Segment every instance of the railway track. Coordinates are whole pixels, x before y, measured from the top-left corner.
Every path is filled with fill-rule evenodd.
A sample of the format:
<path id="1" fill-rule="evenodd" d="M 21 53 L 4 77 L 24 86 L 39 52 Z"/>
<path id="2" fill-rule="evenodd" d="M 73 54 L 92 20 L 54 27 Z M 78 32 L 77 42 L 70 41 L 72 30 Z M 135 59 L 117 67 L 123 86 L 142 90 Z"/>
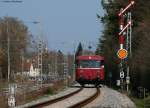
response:
<path id="1" fill-rule="evenodd" d="M 80 89 L 76 91 L 61 97 L 48 101 L 34 105 L 33 105 L 27 108 L 41 108 L 45 106 L 47 106 L 51 104 L 56 103 L 59 101 L 61 101 L 74 95 L 82 91 L 83 89 L 84 88 L 80 88 Z"/>
<path id="2" fill-rule="evenodd" d="M 94 89 L 96 88 L 80 88 L 79 90 L 75 92 L 70 94 L 56 99 L 43 103 L 41 103 L 37 105 L 35 105 L 29 108 L 61 108 L 59 107 L 64 108 L 80 108 L 87 105 L 88 104 L 94 100 L 98 97 L 100 93 L 100 89 L 98 88 Z M 82 98 L 84 99 L 81 99 Z"/>
<path id="3" fill-rule="evenodd" d="M 40 103 L 40 102 L 27 107 L 28 108 L 61 108 L 59 107 L 64 108 L 80 108 L 85 106 L 90 103 L 98 97 L 100 93 L 100 89 L 98 88 L 86 87 L 88 88 L 81 88 L 69 94 L 67 94 L 63 96 L 59 97 L 55 99 L 45 101 Z"/>
<path id="4" fill-rule="evenodd" d="M 88 104 L 97 98 L 100 94 L 100 89 L 99 88 L 95 88 L 98 90 L 94 93 L 96 94 L 94 94 L 88 98 L 82 101 L 71 106 L 68 108 L 80 108 Z"/>

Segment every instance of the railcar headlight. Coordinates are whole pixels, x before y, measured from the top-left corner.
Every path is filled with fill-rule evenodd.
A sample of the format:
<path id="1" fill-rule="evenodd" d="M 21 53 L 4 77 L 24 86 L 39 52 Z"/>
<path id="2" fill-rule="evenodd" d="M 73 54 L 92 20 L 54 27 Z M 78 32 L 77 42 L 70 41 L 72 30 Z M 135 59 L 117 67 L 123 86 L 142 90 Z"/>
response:
<path id="1" fill-rule="evenodd" d="M 104 65 L 102 65 L 101 68 L 104 68 Z"/>

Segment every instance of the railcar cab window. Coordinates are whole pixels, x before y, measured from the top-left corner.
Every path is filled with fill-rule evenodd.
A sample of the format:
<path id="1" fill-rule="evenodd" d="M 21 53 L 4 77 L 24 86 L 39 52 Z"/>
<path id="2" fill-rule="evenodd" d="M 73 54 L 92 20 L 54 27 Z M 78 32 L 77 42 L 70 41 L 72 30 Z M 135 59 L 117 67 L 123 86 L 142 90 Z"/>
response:
<path id="1" fill-rule="evenodd" d="M 80 68 L 100 68 L 101 64 L 101 61 L 95 60 L 81 60 L 77 62 L 77 67 Z"/>

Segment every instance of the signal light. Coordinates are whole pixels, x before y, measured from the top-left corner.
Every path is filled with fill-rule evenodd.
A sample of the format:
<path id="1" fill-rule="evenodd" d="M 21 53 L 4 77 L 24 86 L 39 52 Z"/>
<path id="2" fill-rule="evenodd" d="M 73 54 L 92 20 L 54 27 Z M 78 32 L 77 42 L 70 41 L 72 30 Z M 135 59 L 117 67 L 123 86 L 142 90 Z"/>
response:
<path id="1" fill-rule="evenodd" d="M 127 57 L 128 53 L 126 49 L 120 49 L 120 51 L 119 49 L 117 53 L 118 57 L 118 58 L 123 59 L 125 59 Z"/>

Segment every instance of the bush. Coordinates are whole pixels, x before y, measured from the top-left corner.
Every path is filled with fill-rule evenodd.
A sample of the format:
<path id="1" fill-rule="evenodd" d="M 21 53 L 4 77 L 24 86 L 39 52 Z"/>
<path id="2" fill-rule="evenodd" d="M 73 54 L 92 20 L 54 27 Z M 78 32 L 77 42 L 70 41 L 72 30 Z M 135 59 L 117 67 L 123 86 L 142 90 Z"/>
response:
<path id="1" fill-rule="evenodd" d="M 147 99 L 146 97 L 145 103 L 145 107 L 147 108 L 150 108 L 150 95 Z"/>
<path id="2" fill-rule="evenodd" d="M 54 92 L 52 88 L 50 86 L 47 90 L 46 94 L 50 95 L 54 94 Z"/>

